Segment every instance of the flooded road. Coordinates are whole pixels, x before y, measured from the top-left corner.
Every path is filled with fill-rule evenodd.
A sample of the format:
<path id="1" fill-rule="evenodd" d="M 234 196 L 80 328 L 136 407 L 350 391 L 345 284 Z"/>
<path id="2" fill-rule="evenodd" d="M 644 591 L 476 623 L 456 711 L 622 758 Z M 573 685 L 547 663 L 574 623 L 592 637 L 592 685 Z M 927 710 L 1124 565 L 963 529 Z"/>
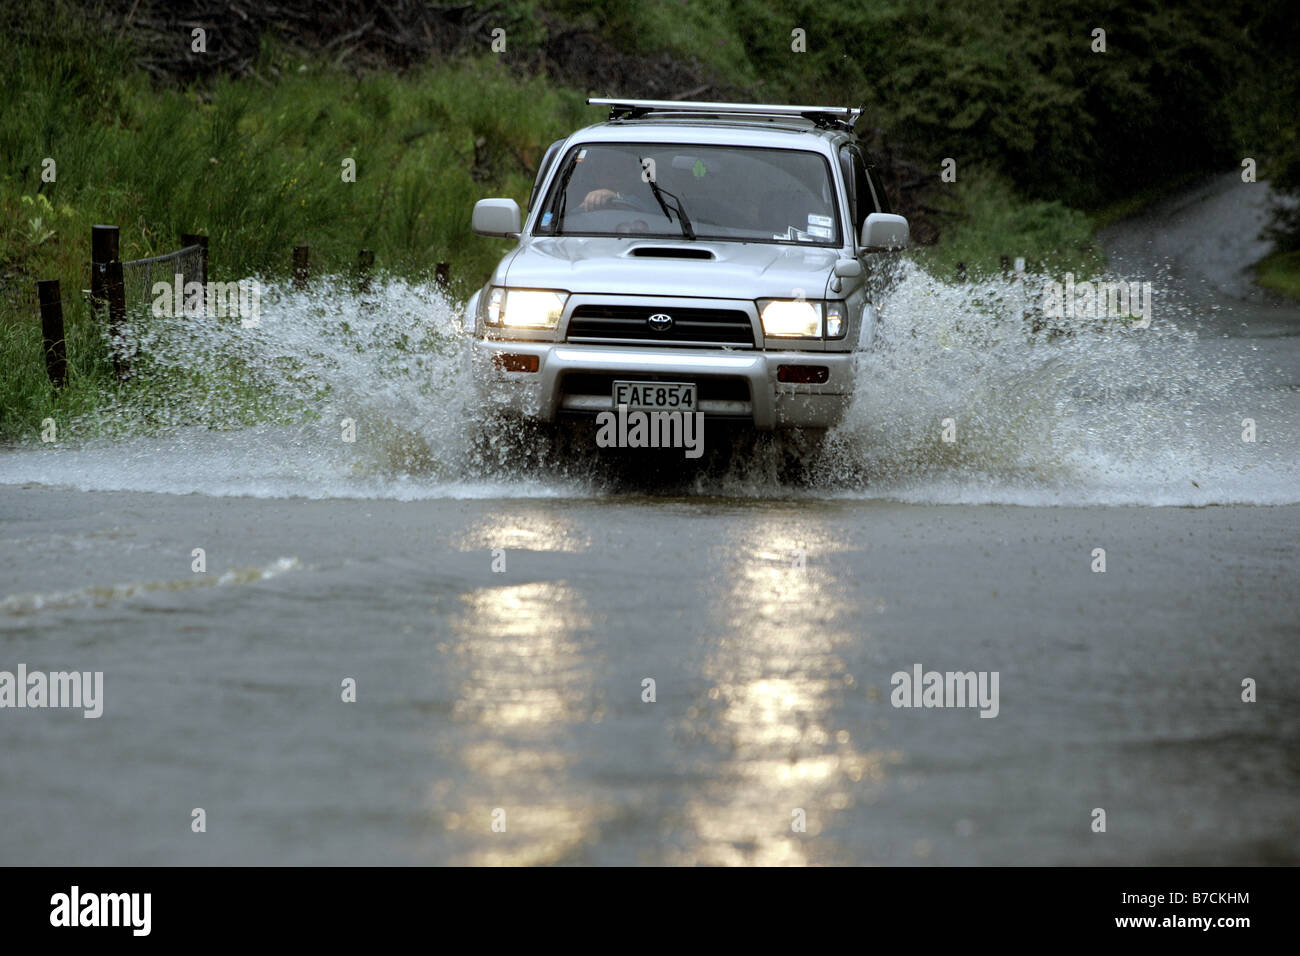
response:
<path id="1" fill-rule="evenodd" d="M 506 863 L 1295 863 L 1300 837 L 1295 810 L 1300 669 L 1294 650 L 1300 598 L 1295 582 L 1300 507 L 1177 509 L 916 506 L 879 502 L 680 500 L 293 501 L 3 488 L 5 578 L 13 591 L 44 595 L 0 604 L 4 657 L 34 669 L 104 671 L 104 712 L 5 711 L 3 860 L 48 863 Z M 891 674 L 923 669 L 1000 672 L 998 710 L 893 708 Z M 209 572 L 192 573 L 191 548 L 205 547 Z M 206 810 L 207 833 L 190 833 L 192 808 Z M 1240 701 L 1245 677 L 1258 680 L 1259 702 Z M 1107 833 L 1089 831 L 1095 807 L 1107 809 Z M 1106 548 L 1107 572 L 1091 572 L 1093 547 Z M 356 680 L 356 703 L 342 701 L 343 679 Z M 808 830 L 791 832 L 792 813 L 802 809 Z M 491 830 L 496 809 L 505 810 L 506 832 Z"/>
<path id="2" fill-rule="evenodd" d="M 1192 280 L 1187 259 L 1156 251 L 1151 237 L 1185 227 L 1186 202 L 1117 229 L 1107 239 L 1117 271 L 1159 280 L 1153 326 L 1029 343 L 1008 329 L 1018 290 L 996 283 L 949 286 L 905 267 L 887 298 L 885 347 L 863 363 L 856 406 L 804 483 L 781 482 L 770 447 L 702 473 L 677 472 L 660 482 L 609 475 L 597 456 L 559 461 L 525 442 L 476 440 L 453 311 L 431 291 L 392 283 L 378 304 L 284 292 L 246 334 L 160 327 L 141 346 L 184 367 L 235 367 L 286 420 L 249 426 L 232 390 L 193 384 L 65 426 L 60 442 L 0 449 L 0 670 L 103 672 L 103 716 L 87 720 L 79 709 L 0 709 L 0 863 L 525 863 L 1234 864 L 1300 862 L 1300 661 L 1300 310 Z M 967 674 L 988 696 L 902 707 L 932 672 Z M 1210 218 L 1231 184 L 1223 179 L 1192 207 Z M 959 441 L 939 442 L 940 420 L 955 417 Z M 356 443 L 338 440 L 343 417 L 357 423 Z"/>

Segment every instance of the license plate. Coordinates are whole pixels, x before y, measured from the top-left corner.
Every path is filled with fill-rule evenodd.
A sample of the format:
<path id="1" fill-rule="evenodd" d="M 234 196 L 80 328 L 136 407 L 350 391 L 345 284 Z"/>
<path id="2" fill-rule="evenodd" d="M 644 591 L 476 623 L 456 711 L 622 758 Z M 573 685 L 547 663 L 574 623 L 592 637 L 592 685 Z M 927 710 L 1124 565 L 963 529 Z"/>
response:
<path id="1" fill-rule="evenodd" d="M 625 405 L 631 410 L 663 410 L 694 411 L 696 407 L 696 385 L 691 383 L 616 381 L 613 384 L 614 406 Z"/>

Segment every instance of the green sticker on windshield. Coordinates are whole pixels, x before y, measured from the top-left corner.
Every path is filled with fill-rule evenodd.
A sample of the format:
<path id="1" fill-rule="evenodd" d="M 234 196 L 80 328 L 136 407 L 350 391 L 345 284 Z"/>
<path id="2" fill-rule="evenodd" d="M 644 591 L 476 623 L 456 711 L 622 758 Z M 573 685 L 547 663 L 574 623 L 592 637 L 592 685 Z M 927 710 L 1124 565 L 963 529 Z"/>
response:
<path id="1" fill-rule="evenodd" d="M 707 171 L 706 167 L 701 160 L 697 159 L 693 167 L 693 175 L 697 178 L 703 178 Z"/>

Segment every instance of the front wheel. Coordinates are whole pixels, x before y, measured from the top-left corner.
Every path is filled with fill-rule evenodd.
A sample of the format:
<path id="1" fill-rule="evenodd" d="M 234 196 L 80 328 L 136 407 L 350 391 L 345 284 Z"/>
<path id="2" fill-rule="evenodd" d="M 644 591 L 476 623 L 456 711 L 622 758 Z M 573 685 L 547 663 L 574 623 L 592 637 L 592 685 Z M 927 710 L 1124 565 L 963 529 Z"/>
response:
<path id="1" fill-rule="evenodd" d="M 487 415 L 477 423 L 473 433 L 470 448 L 471 461 L 479 471 L 488 475 L 512 474 L 535 469 L 547 460 L 555 443 L 557 430 L 554 425 L 506 413 L 493 412 Z"/>
<path id="2" fill-rule="evenodd" d="M 780 437 L 782 456 L 780 477 L 783 483 L 803 485 L 810 482 L 814 469 L 824 447 L 828 430 L 824 428 L 810 428 L 804 427 L 783 432 Z"/>

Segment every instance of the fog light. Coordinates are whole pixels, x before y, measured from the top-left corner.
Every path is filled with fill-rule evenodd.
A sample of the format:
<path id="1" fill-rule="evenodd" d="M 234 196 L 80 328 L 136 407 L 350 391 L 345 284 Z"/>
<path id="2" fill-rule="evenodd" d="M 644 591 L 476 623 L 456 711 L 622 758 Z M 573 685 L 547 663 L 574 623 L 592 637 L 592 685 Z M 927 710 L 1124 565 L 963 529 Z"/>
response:
<path id="1" fill-rule="evenodd" d="M 534 373 L 538 371 L 539 365 L 539 358 L 536 354 L 516 353 L 495 353 L 494 361 L 498 368 L 508 372 L 521 372 Z"/>
<path id="2" fill-rule="evenodd" d="M 778 370 L 777 380 L 784 383 L 805 384 L 825 384 L 829 378 L 829 368 L 824 366 L 800 365 L 779 365 Z"/>

